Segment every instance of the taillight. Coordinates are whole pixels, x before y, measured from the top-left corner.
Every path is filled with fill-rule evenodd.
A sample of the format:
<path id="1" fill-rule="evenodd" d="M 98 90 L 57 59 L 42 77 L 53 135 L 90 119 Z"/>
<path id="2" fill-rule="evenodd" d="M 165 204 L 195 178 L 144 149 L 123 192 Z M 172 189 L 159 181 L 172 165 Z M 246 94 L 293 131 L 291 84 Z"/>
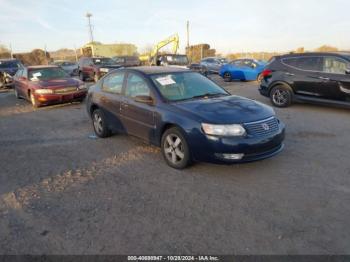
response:
<path id="1" fill-rule="evenodd" d="M 266 69 L 264 70 L 263 70 L 261 74 L 263 78 L 264 76 L 264 78 L 270 76 L 271 76 L 272 72 L 271 70 Z"/>

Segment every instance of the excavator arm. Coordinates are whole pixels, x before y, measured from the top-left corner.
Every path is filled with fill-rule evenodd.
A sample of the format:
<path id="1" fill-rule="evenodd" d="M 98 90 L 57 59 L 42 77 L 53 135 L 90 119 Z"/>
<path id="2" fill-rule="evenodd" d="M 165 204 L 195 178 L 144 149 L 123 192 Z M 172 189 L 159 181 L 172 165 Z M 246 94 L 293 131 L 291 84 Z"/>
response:
<path id="1" fill-rule="evenodd" d="M 173 53 L 176 54 L 178 50 L 179 46 L 179 38 L 178 34 L 175 34 L 156 44 L 153 49 L 149 54 L 143 55 L 140 56 L 139 59 L 144 62 L 150 62 L 155 59 L 156 55 L 157 56 L 160 49 L 172 43 L 173 43 L 172 50 Z"/>

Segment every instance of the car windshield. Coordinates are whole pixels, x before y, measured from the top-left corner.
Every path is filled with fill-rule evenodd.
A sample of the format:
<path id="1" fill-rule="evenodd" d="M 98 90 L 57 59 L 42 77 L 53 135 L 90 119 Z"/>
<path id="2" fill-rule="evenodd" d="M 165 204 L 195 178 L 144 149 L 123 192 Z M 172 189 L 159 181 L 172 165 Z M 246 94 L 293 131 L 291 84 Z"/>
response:
<path id="1" fill-rule="evenodd" d="M 94 58 L 93 61 L 94 64 L 97 65 L 111 65 L 115 64 L 115 61 L 113 59 L 109 58 Z"/>
<path id="2" fill-rule="evenodd" d="M 42 68 L 38 69 L 31 69 L 29 72 L 29 80 L 32 81 L 48 80 L 65 78 L 69 77 L 65 71 L 60 68 Z"/>
<path id="3" fill-rule="evenodd" d="M 151 76 L 152 80 L 157 87 L 160 92 L 167 100 L 172 101 L 178 101 L 191 99 L 221 96 L 229 95 L 224 89 L 220 87 L 210 80 L 198 73 L 192 72 L 183 72 L 179 73 L 175 73 L 159 74 Z"/>
<path id="4" fill-rule="evenodd" d="M 228 63 L 228 60 L 225 58 L 219 58 L 219 60 L 218 58 L 219 62 L 224 64 Z"/>
<path id="5" fill-rule="evenodd" d="M 183 55 L 168 55 L 167 57 L 166 55 L 167 62 L 170 64 L 188 64 L 188 60 L 187 56 Z"/>
<path id="6" fill-rule="evenodd" d="M 21 67 L 21 65 L 19 61 L 13 60 L 11 61 L 0 61 L 0 68 L 17 68 Z"/>

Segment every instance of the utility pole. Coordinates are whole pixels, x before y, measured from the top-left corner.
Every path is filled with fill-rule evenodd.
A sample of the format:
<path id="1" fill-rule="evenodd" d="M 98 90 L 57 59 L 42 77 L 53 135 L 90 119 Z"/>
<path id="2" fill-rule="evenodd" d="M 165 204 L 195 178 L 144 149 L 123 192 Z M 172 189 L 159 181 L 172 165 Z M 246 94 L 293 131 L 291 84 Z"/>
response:
<path id="1" fill-rule="evenodd" d="M 93 36 L 92 26 L 91 21 L 92 14 L 88 12 L 86 15 L 87 19 L 88 19 L 88 23 L 90 38 L 91 43 L 94 41 Z"/>
<path id="2" fill-rule="evenodd" d="M 188 49 L 190 45 L 189 42 L 189 21 L 187 21 L 187 47 Z"/>
<path id="3" fill-rule="evenodd" d="M 11 57 L 9 58 L 13 59 L 13 55 L 12 44 L 10 43 L 9 47 L 10 45 L 10 55 Z"/>

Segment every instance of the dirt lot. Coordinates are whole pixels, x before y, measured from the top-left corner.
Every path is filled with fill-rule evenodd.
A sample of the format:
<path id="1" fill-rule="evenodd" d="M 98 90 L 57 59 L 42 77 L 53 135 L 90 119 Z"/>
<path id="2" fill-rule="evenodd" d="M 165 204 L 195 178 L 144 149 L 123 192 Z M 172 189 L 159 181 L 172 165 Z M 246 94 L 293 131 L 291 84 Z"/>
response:
<path id="1" fill-rule="evenodd" d="M 48 107 L 35 110 L 24 100 L 16 100 L 12 92 L 0 93 L 0 157 L 1 161 L 0 182 L 0 253 L 23 254 L 199 254 L 350 254 L 350 166 L 349 162 L 350 144 L 350 110 L 307 105 L 296 105 L 287 109 L 275 110 L 288 127 L 284 151 L 276 157 L 259 162 L 230 166 L 224 166 L 200 163 L 184 171 L 176 171 L 165 164 L 158 149 L 144 144 L 136 139 L 124 136 L 116 136 L 106 139 L 95 139 L 89 138 L 93 131 L 85 110 L 85 106 L 80 104 Z M 256 83 L 235 82 L 225 86 L 232 93 L 248 97 L 269 104 L 269 100 L 259 95 Z"/>

